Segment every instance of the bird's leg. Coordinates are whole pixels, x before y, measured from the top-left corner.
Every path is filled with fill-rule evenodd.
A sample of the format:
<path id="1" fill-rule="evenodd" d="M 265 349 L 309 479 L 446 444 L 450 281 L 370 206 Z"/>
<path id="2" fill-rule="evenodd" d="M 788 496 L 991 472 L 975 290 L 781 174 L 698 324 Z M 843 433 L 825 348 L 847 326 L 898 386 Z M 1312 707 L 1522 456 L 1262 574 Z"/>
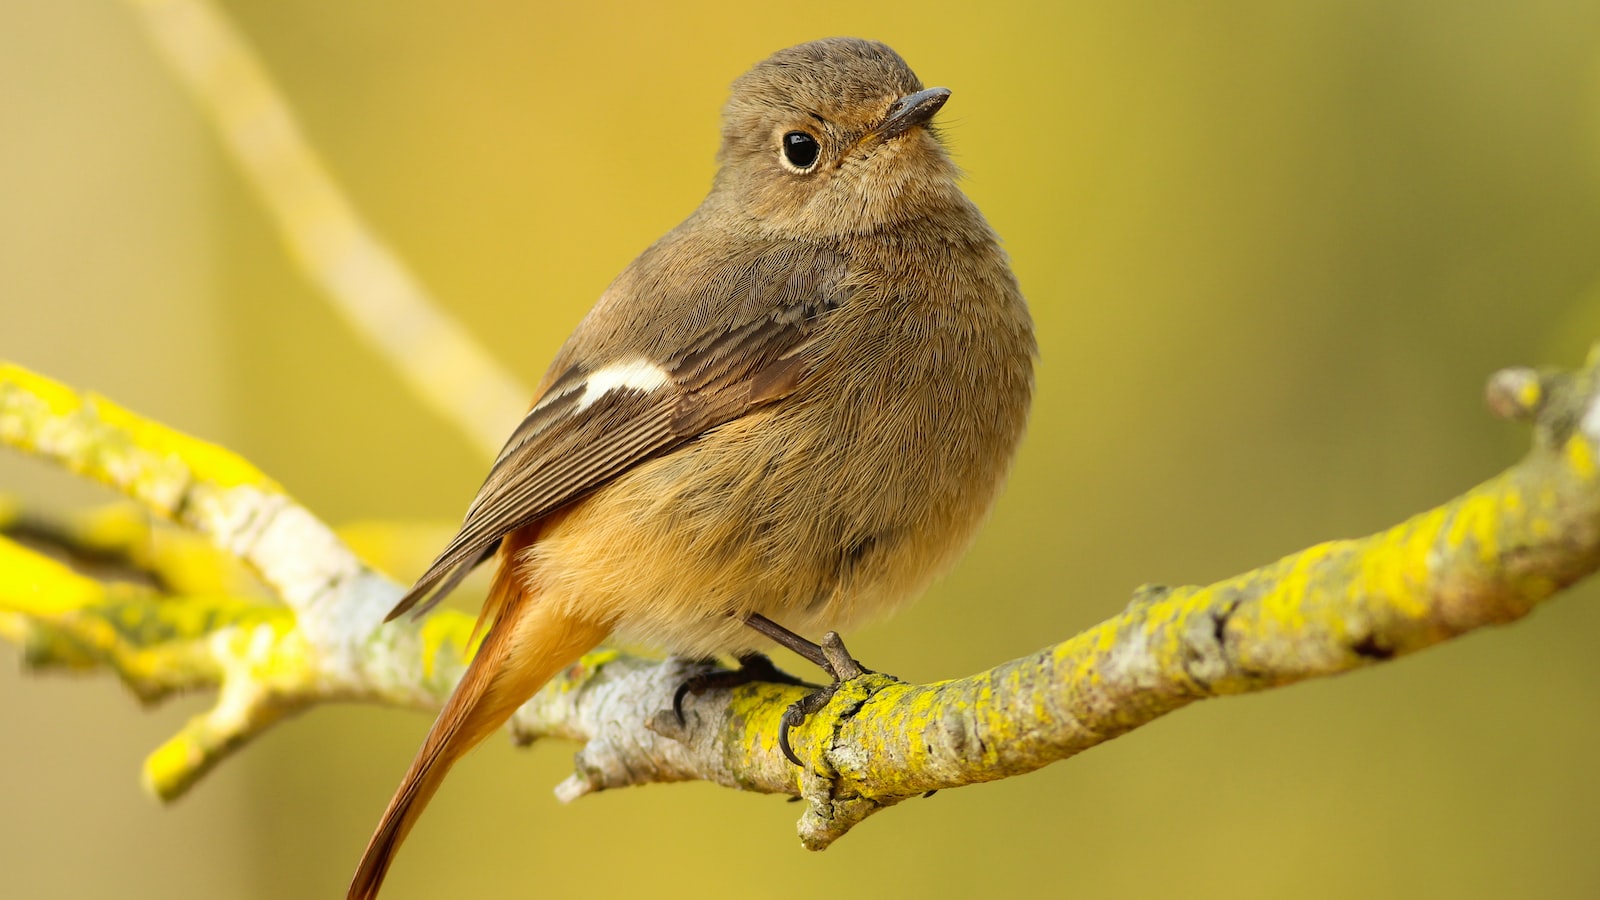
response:
<path id="1" fill-rule="evenodd" d="M 745 618 L 745 624 L 786 648 L 828 672 L 836 681 L 839 677 L 822 647 L 795 633 L 764 616 L 753 612 Z"/>
<path id="2" fill-rule="evenodd" d="M 680 724 L 686 723 L 682 707 L 683 699 L 689 694 L 699 694 L 711 689 L 728 689 L 752 683 L 774 683 L 813 688 L 817 687 L 777 668 L 766 655 L 756 652 L 749 652 L 735 655 L 740 667 L 732 670 L 719 669 L 690 676 L 677 687 L 673 699 L 673 710 Z"/>
<path id="3" fill-rule="evenodd" d="M 825 707 L 837 691 L 841 683 L 871 672 L 851 656 L 837 633 L 831 631 L 825 634 L 820 644 L 815 644 L 759 614 L 752 614 L 746 618 L 746 624 L 827 671 L 832 678 L 831 683 L 817 690 L 791 705 L 785 712 L 780 723 L 779 746 L 786 757 L 797 766 L 804 766 L 792 749 L 788 739 L 789 729 L 801 725 L 809 716 Z"/>

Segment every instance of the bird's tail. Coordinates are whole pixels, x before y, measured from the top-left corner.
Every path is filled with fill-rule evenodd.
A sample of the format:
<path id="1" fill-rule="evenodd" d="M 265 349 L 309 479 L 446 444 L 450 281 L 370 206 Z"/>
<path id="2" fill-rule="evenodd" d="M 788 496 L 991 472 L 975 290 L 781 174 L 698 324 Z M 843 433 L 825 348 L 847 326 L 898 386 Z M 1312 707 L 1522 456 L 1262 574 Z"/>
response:
<path id="1" fill-rule="evenodd" d="M 432 727 L 370 839 L 348 891 L 348 900 L 369 900 L 377 894 L 393 856 L 453 764 L 500 726 L 550 678 L 598 644 L 610 629 L 543 604 L 524 586 L 511 559 L 503 559 L 480 618 L 479 627 L 489 622 L 485 639 Z"/>

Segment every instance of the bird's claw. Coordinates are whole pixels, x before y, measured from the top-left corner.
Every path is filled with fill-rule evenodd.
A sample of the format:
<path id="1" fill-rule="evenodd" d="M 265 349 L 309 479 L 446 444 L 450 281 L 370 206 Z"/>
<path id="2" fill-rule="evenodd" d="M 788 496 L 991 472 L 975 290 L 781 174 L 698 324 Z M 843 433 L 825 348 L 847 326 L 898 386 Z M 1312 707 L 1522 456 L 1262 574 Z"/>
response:
<path id="1" fill-rule="evenodd" d="M 778 738 L 779 748 L 790 762 L 799 767 L 805 767 L 792 748 L 789 738 L 790 730 L 803 724 L 807 718 L 826 707 L 843 683 L 866 674 L 873 674 L 851 656 L 838 634 L 831 631 L 824 635 L 820 645 L 821 653 L 827 663 L 826 668 L 834 679 L 829 685 L 822 687 L 788 707 L 781 718 Z"/>
<path id="2" fill-rule="evenodd" d="M 728 689 L 754 683 L 772 683 L 815 688 L 816 686 L 780 670 L 764 654 L 752 652 L 738 655 L 739 667 L 731 670 L 723 669 L 701 672 L 687 678 L 677 686 L 673 696 L 672 709 L 680 725 L 686 724 L 682 701 L 690 694 L 699 694 L 711 689 Z"/>

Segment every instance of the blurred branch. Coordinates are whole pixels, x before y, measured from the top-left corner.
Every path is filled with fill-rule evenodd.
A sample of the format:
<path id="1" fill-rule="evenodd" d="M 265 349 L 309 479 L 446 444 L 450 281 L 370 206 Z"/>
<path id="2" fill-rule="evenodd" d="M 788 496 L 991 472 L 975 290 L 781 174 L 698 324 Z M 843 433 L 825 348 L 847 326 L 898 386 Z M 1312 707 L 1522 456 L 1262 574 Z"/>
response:
<path id="1" fill-rule="evenodd" d="M 463 614 L 446 614 L 409 627 L 377 627 L 400 594 L 399 587 L 355 558 L 334 533 L 238 455 L 132 414 L 100 397 L 80 393 L 16 366 L 0 363 L 0 441 L 117 489 L 150 512 L 170 520 L 255 572 L 277 602 L 236 597 L 204 573 L 219 561 L 197 553 L 145 564 L 166 588 L 100 583 L 15 542 L 5 541 L 0 559 L 0 635 L 22 643 L 32 666 L 110 667 L 145 701 L 160 699 L 176 688 L 218 687 L 219 703 L 146 761 L 146 782 L 161 798 L 175 797 L 216 762 L 286 714 L 318 700 L 359 699 L 419 707 L 438 706 L 459 674 L 472 620 Z M 70 558 L 93 541 L 60 528 Z M 137 541 L 137 528 L 110 543 Z"/>
<path id="2" fill-rule="evenodd" d="M 102 581 L 134 582 L 168 593 L 250 593 L 254 587 L 244 567 L 228 555 L 219 553 L 203 537 L 181 529 L 156 527 L 151 517 L 135 504 L 117 503 L 64 519 L 39 516 L 13 502 L 0 502 L 0 535 L 69 564 L 76 571 Z"/>
<path id="3" fill-rule="evenodd" d="M 326 294 L 356 333 L 377 349 L 412 389 L 436 414 L 460 428 L 487 459 L 495 457 L 512 425 L 524 414 L 531 393 L 456 321 L 445 313 L 394 253 L 377 238 L 332 178 L 303 135 L 291 109 L 250 47 L 215 4 L 206 0 L 128 0 L 168 64 L 194 96 L 243 175 L 264 202 L 299 268 Z"/>
<path id="4" fill-rule="evenodd" d="M 236 454 L 137 416 L 96 395 L 79 393 L 17 366 L 0 362 L 0 441 L 119 490 L 154 513 L 202 535 L 249 566 L 298 616 L 302 629 L 338 631 L 342 623 L 357 621 L 369 627 L 383 617 L 395 586 L 372 571 L 346 549 L 333 532 L 290 498 L 278 485 Z"/>
<path id="5" fill-rule="evenodd" d="M 1071 639 L 968 678 L 922 686 L 871 674 L 852 681 L 791 737 L 807 765 L 796 769 L 777 751 L 778 720 L 804 689 L 764 683 L 688 696 L 682 724 L 670 711 L 677 686 L 701 667 L 681 660 L 654 662 L 605 650 L 589 655 L 520 710 L 511 725 L 518 740 L 554 735 L 584 742 L 575 774 L 557 789 L 568 800 L 602 789 L 660 781 L 705 780 L 735 788 L 804 797 L 801 840 L 822 849 L 870 814 L 919 794 L 1026 773 L 1116 737 L 1199 699 L 1251 692 L 1383 662 L 1487 625 L 1509 622 L 1600 566 L 1600 352 L 1579 373 L 1506 369 L 1490 381 L 1489 405 L 1498 415 L 1534 424 L 1533 450 L 1510 469 L 1443 505 L 1370 537 L 1325 543 L 1208 587 L 1142 587 L 1121 613 Z M 24 643 L 30 664 L 112 668 L 145 700 L 179 688 L 219 686 L 219 703 L 149 758 L 145 779 L 161 797 L 175 796 L 217 761 L 284 716 L 321 701 L 354 699 L 427 708 L 441 704 L 461 670 L 471 622 L 458 612 L 377 625 L 399 590 L 360 565 L 324 528 L 238 457 L 11 366 L 0 365 L 0 440 L 109 483 L 250 564 L 287 605 L 215 595 L 178 595 L 93 581 L 9 542 L 0 543 L 0 635 Z"/>

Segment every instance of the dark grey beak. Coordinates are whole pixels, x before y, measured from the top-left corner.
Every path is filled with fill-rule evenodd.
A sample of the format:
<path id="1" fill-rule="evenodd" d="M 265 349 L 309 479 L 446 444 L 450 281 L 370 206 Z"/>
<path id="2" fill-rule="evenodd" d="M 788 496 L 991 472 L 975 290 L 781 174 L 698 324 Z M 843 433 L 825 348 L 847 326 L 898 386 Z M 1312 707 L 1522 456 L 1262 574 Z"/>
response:
<path id="1" fill-rule="evenodd" d="M 941 86 L 922 90 L 902 97 L 893 104 L 884 120 L 875 132 L 883 139 L 891 139 L 913 128 L 927 123 L 942 107 L 951 95 L 951 91 Z"/>

